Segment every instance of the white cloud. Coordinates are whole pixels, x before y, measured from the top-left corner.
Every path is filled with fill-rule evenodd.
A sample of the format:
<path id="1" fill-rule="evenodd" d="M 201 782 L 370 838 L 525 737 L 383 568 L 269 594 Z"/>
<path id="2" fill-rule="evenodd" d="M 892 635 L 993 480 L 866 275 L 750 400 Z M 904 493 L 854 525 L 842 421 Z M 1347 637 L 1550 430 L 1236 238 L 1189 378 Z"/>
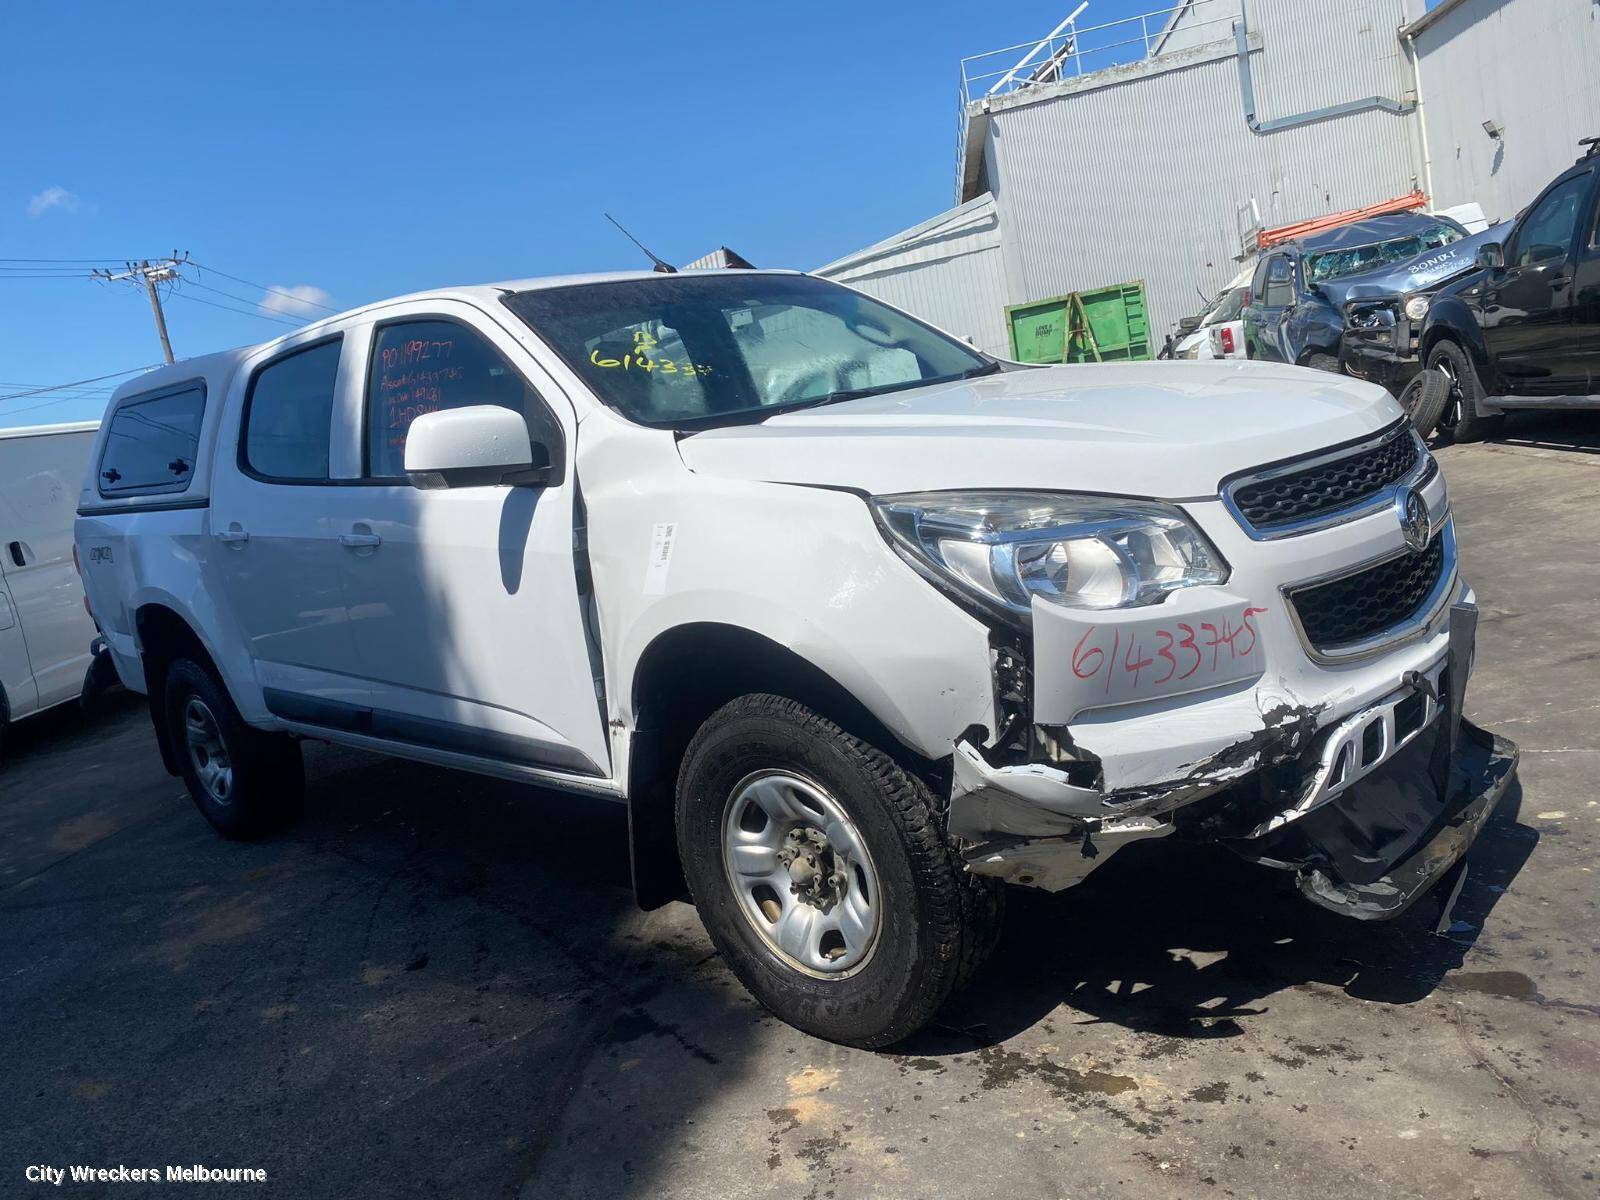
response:
<path id="1" fill-rule="evenodd" d="M 76 213 L 80 207 L 80 199 L 76 194 L 60 186 L 51 186 L 30 197 L 27 207 L 30 218 L 37 218 L 52 210 L 59 210 L 65 213 Z"/>
<path id="2" fill-rule="evenodd" d="M 258 306 L 261 312 L 268 315 L 283 315 L 291 317 L 311 317 L 325 314 L 331 298 L 326 291 L 313 285 L 274 286 L 266 290 Z"/>

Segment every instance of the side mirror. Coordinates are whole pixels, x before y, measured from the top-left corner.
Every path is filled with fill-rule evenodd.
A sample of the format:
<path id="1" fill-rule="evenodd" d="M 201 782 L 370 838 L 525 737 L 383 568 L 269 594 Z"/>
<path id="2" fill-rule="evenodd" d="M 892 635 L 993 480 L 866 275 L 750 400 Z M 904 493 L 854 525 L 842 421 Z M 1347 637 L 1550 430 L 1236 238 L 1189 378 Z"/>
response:
<path id="1" fill-rule="evenodd" d="M 405 449 L 405 469 L 412 486 L 422 490 L 507 484 L 538 485 L 548 483 L 552 475 L 549 448 L 531 443 L 523 415 L 496 405 L 479 405 L 428 413 L 416 418 L 409 428 Z"/>
<path id="2" fill-rule="evenodd" d="M 1497 242 L 1489 242 L 1480 246 L 1477 252 L 1477 263 L 1482 269 L 1493 270 L 1504 268 L 1505 263 L 1503 246 Z"/>

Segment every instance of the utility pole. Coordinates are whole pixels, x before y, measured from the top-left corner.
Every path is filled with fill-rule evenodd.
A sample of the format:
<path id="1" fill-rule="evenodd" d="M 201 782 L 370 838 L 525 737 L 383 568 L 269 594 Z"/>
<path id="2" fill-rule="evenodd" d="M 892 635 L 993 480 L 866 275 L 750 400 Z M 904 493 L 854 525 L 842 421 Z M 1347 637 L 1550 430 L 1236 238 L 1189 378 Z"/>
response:
<path id="1" fill-rule="evenodd" d="M 151 306 L 166 362 L 170 365 L 175 362 L 157 287 L 158 283 L 170 281 L 178 277 L 178 268 L 188 262 L 187 251 L 180 257 L 175 251 L 173 256 L 155 261 L 142 260 L 137 263 L 129 262 L 123 272 L 94 270 L 93 277 L 110 282 L 142 282 Z"/>

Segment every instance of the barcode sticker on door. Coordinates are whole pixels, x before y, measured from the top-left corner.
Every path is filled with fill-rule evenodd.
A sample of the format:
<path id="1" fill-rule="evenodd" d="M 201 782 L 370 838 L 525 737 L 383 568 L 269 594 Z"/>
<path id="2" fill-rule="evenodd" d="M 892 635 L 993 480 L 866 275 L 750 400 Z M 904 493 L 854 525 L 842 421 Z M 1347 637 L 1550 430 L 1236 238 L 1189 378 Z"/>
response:
<path id="1" fill-rule="evenodd" d="M 675 542 L 676 527 L 674 523 L 658 523 L 654 525 L 643 590 L 645 595 L 660 595 L 665 593 L 668 570 Z"/>

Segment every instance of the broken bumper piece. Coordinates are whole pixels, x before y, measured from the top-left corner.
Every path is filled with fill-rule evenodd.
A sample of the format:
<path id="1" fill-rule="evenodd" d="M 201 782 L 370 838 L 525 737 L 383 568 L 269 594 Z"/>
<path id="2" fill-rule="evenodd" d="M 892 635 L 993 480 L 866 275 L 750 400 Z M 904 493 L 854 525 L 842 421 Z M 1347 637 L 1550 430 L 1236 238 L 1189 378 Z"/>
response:
<path id="1" fill-rule="evenodd" d="M 1382 768 L 1300 821 L 1263 836 L 1229 845 L 1249 860 L 1296 871 L 1301 894 L 1321 907 L 1364 921 L 1396 918 L 1440 880 L 1471 846 L 1513 781 L 1518 754 L 1514 745 L 1461 719 L 1453 748 L 1448 743 L 1447 722 L 1438 722 Z"/>
<path id="2" fill-rule="evenodd" d="M 1075 885 L 1122 847 L 1132 842 L 1171 834 L 1173 826 L 1154 817 L 1108 815 L 1102 793 L 1070 784 L 1062 770 L 1040 765 L 993 767 L 971 743 L 963 740 L 955 747 L 953 784 L 948 831 L 966 845 L 964 856 L 970 871 L 1055 892 Z"/>
<path id="3" fill-rule="evenodd" d="M 1295 872 L 1303 895 L 1319 905 L 1362 920 L 1396 917 L 1441 879 L 1469 848 L 1515 776 L 1516 747 L 1465 722 L 1460 715 L 1473 653 L 1476 609 L 1458 604 L 1433 656 L 1396 672 L 1401 678 L 1353 712 L 1315 729 L 1316 711 L 1297 712 L 1293 720 L 1264 719 L 1264 727 L 1237 743 L 1248 755 L 1225 752 L 1159 786 L 1110 792 L 1074 784 L 1067 770 L 1038 762 L 999 766 L 968 740 L 955 746 L 949 825 L 972 872 L 1056 892 L 1075 885 L 1128 843 L 1173 835 L 1225 845 L 1250 861 Z"/>

